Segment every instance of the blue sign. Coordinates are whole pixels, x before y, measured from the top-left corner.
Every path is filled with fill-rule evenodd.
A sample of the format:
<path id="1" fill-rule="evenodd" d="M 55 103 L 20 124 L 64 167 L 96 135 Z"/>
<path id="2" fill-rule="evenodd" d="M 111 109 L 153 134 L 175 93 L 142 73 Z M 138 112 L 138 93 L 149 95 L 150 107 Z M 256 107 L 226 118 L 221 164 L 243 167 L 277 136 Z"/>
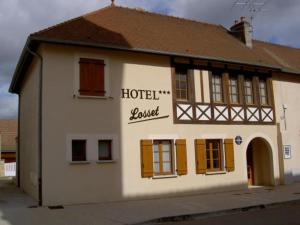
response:
<path id="1" fill-rule="evenodd" d="M 240 136 L 236 136 L 235 138 L 235 142 L 237 145 L 241 145 L 243 140 L 242 141 L 242 137 Z"/>

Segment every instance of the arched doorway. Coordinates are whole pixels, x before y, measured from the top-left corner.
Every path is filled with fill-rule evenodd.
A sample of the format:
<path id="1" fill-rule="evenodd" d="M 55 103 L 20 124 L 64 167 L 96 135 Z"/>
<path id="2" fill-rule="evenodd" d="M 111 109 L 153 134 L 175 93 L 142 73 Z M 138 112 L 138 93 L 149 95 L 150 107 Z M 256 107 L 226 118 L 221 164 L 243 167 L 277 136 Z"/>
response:
<path id="1" fill-rule="evenodd" d="M 249 144 L 247 148 L 247 169 L 248 181 L 248 185 L 253 186 L 251 185 L 260 186 L 269 186 L 274 184 L 273 165 L 272 149 L 271 148 L 269 144 L 265 139 L 261 138 L 254 138 Z"/>

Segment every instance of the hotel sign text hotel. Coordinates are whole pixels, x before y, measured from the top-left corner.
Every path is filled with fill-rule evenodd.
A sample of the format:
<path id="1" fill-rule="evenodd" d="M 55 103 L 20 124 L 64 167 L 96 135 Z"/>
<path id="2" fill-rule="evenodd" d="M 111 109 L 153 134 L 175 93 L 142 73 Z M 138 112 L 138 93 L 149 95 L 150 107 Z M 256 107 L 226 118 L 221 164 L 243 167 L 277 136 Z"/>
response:
<path id="1" fill-rule="evenodd" d="M 144 100 L 149 100 L 156 101 L 160 100 L 160 95 L 168 95 L 171 93 L 168 91 L 145 90 L 139 89 L 121 89 L 121 98 L 123 99 Z M 129 120 L 129 124 L 148 121 L 153 120 L 161 119 L 170 117 L 168 116 L 170 115 L 161 116 L 160 113 L 160 106 L 156 106 L 150 109 L 141 109 L 138 107 L 133 108 L 130 113 Z"/>

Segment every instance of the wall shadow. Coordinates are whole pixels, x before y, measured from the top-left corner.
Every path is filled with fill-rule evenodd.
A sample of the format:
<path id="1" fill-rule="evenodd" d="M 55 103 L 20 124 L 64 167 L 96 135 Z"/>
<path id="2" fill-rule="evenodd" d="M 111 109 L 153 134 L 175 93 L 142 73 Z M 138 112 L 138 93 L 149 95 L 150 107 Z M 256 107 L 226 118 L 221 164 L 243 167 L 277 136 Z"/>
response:
<path id="1" fill-rule="evenodd" d="M 259 138 L 254 138 L 249 144 L 247 149 L 247 153 L 248 177 L 252 185 L 265 186 L 275 185 L 274 174 L 273 157 L 273 153 L 270 145 L 265 139 L 258 137 Z"/>

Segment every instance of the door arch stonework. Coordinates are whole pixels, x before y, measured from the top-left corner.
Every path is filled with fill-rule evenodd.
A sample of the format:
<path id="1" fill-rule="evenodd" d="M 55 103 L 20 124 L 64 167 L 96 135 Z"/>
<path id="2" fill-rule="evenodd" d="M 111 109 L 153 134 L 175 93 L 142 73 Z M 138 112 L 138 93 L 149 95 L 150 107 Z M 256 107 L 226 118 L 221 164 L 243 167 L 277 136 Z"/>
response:
<path id="1" fill-rule="evenodd" d="M 267 186 L 274 185 L 274 179 L 273 154 L 272 147 L 268 141 L 263 137 L 254 137 L 247 143 L 245 152 L 246 158 L 248 185 Z"/>

